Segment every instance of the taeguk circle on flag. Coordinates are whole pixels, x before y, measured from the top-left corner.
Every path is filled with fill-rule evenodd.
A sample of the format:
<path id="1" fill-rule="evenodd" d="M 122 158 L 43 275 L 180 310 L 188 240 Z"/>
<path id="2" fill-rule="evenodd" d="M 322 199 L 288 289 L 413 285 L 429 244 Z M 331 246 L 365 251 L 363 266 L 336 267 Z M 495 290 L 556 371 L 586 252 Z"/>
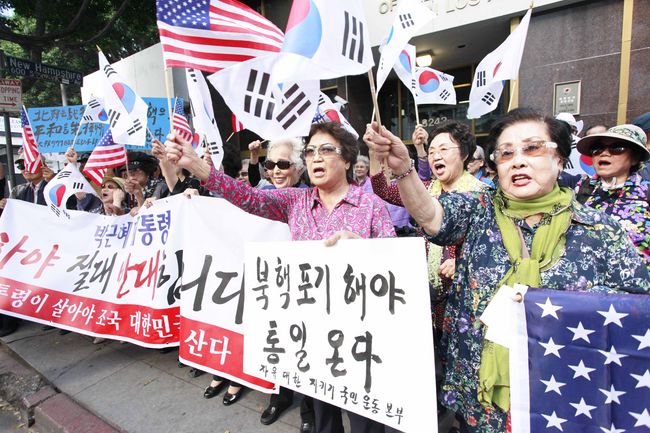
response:
<path id="1" fill-rule="evenodd" d="M 402 51 L 399 56 L 399 61 L 402 66 L 408 73 L 412 73 L 411 66 L 411 60 L 409 54 L 405 51 L 407 50 L 402 50 Z"/>
<path id="2" fill-rule="evenodd" d="M 123 83 L 114 83 L 112 86 L 114 90 L 120 99 L 126 110 L 130 113 L 135 105 L 136 96 L 132 89 L 127 85 Z"/>
<path id="3" fill-rule="evenodd" d="M 440 79 L 436 74 L 429 70 L 424 70 L 418 78 L 418 83 L 421 90 L 427 93 L 435 92 L 439 87 L 440 83 Z"/>
<path id="4" fill-rule="evenodd" d="M 55 186 L 49 191 L 49 197 L 51 202 L 53 203 L 58 207 L 60 207 L 62 203 L 63 197 L 65 196 L 66 188 L 64 184 L 60 184 Z"/>
<path id="5" fill-rule="evenodd" d="M 293 53 L 309 58 L 313 57 L 320 45 L 322 37 L 322 24 L 320 14 L 315 4 L 310 0 L 295 0 L 292 7 L 291 14 L 288 21 L 282 51 Z"/>

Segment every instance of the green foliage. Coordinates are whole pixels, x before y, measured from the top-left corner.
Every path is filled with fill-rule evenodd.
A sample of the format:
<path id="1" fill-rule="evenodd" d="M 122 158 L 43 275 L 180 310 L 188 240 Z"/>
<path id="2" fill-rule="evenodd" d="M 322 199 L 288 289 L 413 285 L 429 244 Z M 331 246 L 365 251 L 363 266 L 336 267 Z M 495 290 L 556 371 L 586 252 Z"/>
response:
<path id="1" fill-rule="evenodd" d="M 98 70 L 97 45 L 112 63 L 137 52 L 158 42 L 154 0 L 91 0 L 74 29 L 67 31 L 85 0 L 0 0 L 0 10 L 13 12 L 0 15 L 0 49 L 9 55 L 81 72 L 85 75 Z M 61 95 L 59 83 L 12 76 L 6 77 L 23 79 L 23 97 L 26 106 L 61 106 Z M 68 102 L 72 105 L 81 103 L 79 86 L 67 85 Z"/>

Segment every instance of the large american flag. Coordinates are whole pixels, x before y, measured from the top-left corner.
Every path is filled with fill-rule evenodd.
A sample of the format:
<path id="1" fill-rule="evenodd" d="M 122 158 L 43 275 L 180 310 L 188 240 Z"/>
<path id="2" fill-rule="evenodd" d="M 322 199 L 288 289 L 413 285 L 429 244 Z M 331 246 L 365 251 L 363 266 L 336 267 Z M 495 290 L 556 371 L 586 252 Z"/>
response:
<path id="1" fill-rule="evenodd" d="M 101 186 L 108 168 L 118 167 L 127 163 L 126 151 L 124 145 L 115 143 L 109 128 L 104 135 L 94 149 L 91 154 L 85 166 L 83 171 L 96 185 Z"/>
<path id="2" fill-rule="evenodd" d="M 42 165 L 42 160 L 34 134 L 31 127 L 26 108 L 23 105 L 21 112 L 22 137 L 23 141 L 23 150 L 25 171 L 29 173 L 36 173 Z"/>
<path id="3" fill-rule="evenodd" d="M 184 139 L 191 142 L 193 141 L 193 133 L 191 128 L 184 114 L 182 99 L 176 98 L 174 106 L 172 119 L 173 129 Z"/>
<path id="4" fill-rule="evenodd" d="M 157 0 L 157 21 L 166 67 L 188 67 L 210 72 L 215 72 L 232 65 L 261 55 L 280 51 L 284 38 L 283 32 L 275 25 L 258 13 L 247 6 L 235 0 Z"/>
<path id="5" fill-rule="evenodd" d="M 580 292 L 530 289 L 526 294 L 519 322 L 522 326 L 518 341 L 511 349 L 510 371 L 512 404 L 512 433 L 545 432 L 580 432 L 597 433 L 650 432 L 650 295 L 600 294 Z"/>

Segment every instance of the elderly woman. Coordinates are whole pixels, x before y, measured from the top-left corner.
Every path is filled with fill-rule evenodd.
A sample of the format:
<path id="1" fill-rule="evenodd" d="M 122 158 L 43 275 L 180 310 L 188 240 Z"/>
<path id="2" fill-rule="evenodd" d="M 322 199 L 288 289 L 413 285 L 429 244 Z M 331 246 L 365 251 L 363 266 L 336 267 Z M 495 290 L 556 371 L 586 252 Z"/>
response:
<path id="1" fill-rule="evenodd" d="M 355 138 L 338 123 L 332 122 L 312 125 L 303 153 L 313 188 L 286 188 L 274 190 L 259 190 L 243 184 L 207 166 L 193 154 L 191 144 L 172 134 L 166 142 L 168 159 L 187 169 L 204 182 L 207 188 L 218 193 L 235 205 L 252 214 L 287 223 L 294 240 L 325 240 L 329 246 L 341 238 L 367 238 L 390 237 L 395 235 L 388 212 L 382 202 L 375 195 L 366 193 L 352 182 L 352 171 L 358 152 L 358 147 Z M 340 409 L 320 401 L 314 401 L 316 432 L 330 427 L 335 431 L 343 431 Z M 349 412 L 350 423 L 353 431 L 372 433 L 384 432 L 384 426 L 361 416 Z"/>
<path id="2" fill-rule="evenodd" d="M 106 215 L 117 216 L 126 214 L 131 210 L 128 201 L 128 197 L 125 190 L 124 180 L 122 178 L 106 176 L 103 180 L 101 187 L 101 198 L 104 208 L 104 212 Z"/>
<path id="3" fill-rule="evenodd" d="M 369 158 L 363 155 L 358 155 L 357 160 L 354 166 L 354 179 L 357 184 L 362 187 L 367 183 L 370 166 L 370 162 Z"/>
<path id="4" fill-rule="evenodd" d="M 479 380 L 484 330 L 479 318 L 499 287 L 517 283 L 560 290 L 647 292 L 650 288 L 650 277 L 646 268 L 618 224 L 605 214 L 577 203 L 571 190 L 558 188 L 557 179 L 571 148 L 570 130 L 558 121 L 529 109 L 515 109 L 494 125 L 490 133 L 488 151 L 498 174 L 498 189 L 469 194 L 450 193 L 432 199 L 413 170 L 406 147 L 397 137 L 373 124 L 367 130 L 364 139 L 379 158 L 385 158 L 399 178 L 398 185 L 403 202 L 428 235 L 430 241 L 442 245 L 462 245 L 457 261 L 457 275 L 447 305 L 442 342 L 447 364 L 442 400 L 444 404 L 462 416 L 462 431 L 481 433 L 505 432 L 508 405 L 501 401 L 494 405 L 482 391 Z"/>
<path id="5" fill-rule="evenodd" d="M 436 177 L 432 182 L 424 181 L 430 195 L 437 198 L 444 192 L 459 192 L 482 191 L 488 187 L 466 170 L 470 160 L 476 149 L 476 143 L 475 138 L 467 125 L 456 121 L 451 121 L 440 125 L 432 131 L 428 152 L 428 163 Z M 442 319 L 444 311 L 444 302 L 450 289 L 455 269 L 456 245 L 441 247 L 431 243 L 428 248 L 429 279 L 434 296 L 434 321 L 438 333 L 442 328 Z M 403 207 L 397 184 L 388 185 L 385 178 L 381 172 L 376 174 L 373 171 L 371 179 L 373 189 L 379 197 L 391 204 Z M 423 129 L 419 126 L 413 134 L 413 141 L 426 140 L 426 133 L 422 134 L 418 129 Z"/>
<path id="6" fill-rule="evenodd" d="M 578 201 L 608 214 L 620 223 L 636 247 L 650 269 L 650 181 L 644 180 L 638 172 L 642 162 L 650 159 L 650 152 L 647 148 L 647 138 L 645 132 L 635 125 L 621 125 L 610 128 L 607 132 L 594 134 L 583 138 L 577 144 L 578 151 L 585 155 L 591 156 L 596 174 L 591 178 L 583 178 L 576 187 Z"/>

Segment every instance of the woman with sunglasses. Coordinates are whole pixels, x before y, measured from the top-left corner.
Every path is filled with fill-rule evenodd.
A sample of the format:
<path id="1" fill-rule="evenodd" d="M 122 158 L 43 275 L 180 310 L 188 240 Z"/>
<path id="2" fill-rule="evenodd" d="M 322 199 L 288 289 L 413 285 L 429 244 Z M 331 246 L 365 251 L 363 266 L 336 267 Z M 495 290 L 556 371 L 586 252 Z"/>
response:
<path id="1" fill-rule="evenodd" d="M 390 217 L 383 203 L 377 196 L 365 192 L 353 182 L 353 168 L 358 152 L 357 141 L 339 122 L 312 124 L 303 153 L 313 188 L 285 188 L 273 190 L 260 190 L 241 183 L 207 166 L 195 156 L 190 143 L 173 134 L 168 135 L 166 145 L 168 159 L 182 167 L 188 169 L 210 189 L 244 210 L 255 215 L 287 223 L 293 240 L 325 240 L 326 245 L 332 245 L 341 239 L 395 237 Z M 343 431 L 341 409 L 320 401 L 314 401 L 315 431 Z M 352 413 L 348 413 L 352 432 L 384 433 L 384 425 Z"/>
<path id="2" fill-rule="evenodd" d="M 611 128 L 605 132 L 595 134 L 582 138 L 577 145 L 577 150 L 582 154 L 591 157 L 596 174 L 592 177 L 584 177 L 576 187 L 578 201 L 608 214 L 620 223 L 636 247 L 650 270 L 650 213 L 649 192 L 650 182 L 643 179 L 639 172 L 642 162 L 650 159 L 650 151 L 646 148 L 647 136 L 642 129 L 634 125 L 619 125 Z"/>
<path id="3" fill-rule="evenodd" d="M 616 291 L 650 292 L 650 277 L 647 269 L 618 224 L 605 214 L 577 203 L 571 190 L 558 187 L 557 179 L 571 150 L 571 131 L 559 121 L 530 109 L 512 110 L 493 125 L 488 138 L 490 163 L 498 173 L 498 190 L 469 193 L 448 193 L 432 199 L 414 171 L 406 148 L 399 138 L 375 124 L 368 126 L 364 139 L 379 158 L 384 159 L 398 176 L 398 187 L 402 200 L 410 213 L 423 228 L 431 242 L 441 245 L 460 245 L 454 289 L 450 292 L 445 316 L 442 343 L 446 366 L 441 398 L 444 405 L 458 414 L 462 432 L 501 433 L 506 431 L 509 408 L 508 373 L 500 370 L 507 362 L 500 363 L 506 349 L 483 339 L 485 330 L 479 318 L 497 290 L 504 284 L 511 286 L 516 283 L 553 289 L 607 292 Z M 497 386 L 496 378 L 507 378 Z"/>

